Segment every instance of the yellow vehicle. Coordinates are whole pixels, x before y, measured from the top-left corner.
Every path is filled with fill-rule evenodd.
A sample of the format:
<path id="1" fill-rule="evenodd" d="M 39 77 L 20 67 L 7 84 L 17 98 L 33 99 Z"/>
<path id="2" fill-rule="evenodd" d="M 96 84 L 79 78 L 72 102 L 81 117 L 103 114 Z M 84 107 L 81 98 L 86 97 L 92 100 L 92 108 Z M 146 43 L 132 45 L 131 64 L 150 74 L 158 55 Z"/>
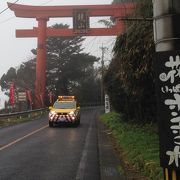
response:
<path id="1" fill-rule="evenodd" d="M 50 110 L 49 115 L 49 127 L 53 127 L 54 124 L 61 123 L 69 123 L 73 124 L 77 126 L 80 124 L 80 108 L 77 104 L 77 102 L 75 98 L 75 96 L 58 96 L 58 99 L 57 99 L 52 107 L 49 107 Z"/>

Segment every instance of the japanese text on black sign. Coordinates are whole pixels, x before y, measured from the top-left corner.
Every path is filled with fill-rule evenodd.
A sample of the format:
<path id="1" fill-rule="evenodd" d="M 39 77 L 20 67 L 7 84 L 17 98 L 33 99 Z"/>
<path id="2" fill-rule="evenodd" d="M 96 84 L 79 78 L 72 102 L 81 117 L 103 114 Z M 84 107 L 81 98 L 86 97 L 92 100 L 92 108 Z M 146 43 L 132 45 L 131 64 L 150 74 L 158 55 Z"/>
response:
<path id="1" fill-rule="evenodd" d="M 159 128 L 160 134 L 160 153 L 161 165 L 164 167 L 172 167 L 178 169 L 180 166 L 179 159 L 180 161 L 180 57 L 177 52 L 171 53 L 170 52 L 166 53 L 159 53 L 157 61 L 156 72 L 157 70 L 157 75 L 158 81 L 157 79 L 158 111 Z"/>

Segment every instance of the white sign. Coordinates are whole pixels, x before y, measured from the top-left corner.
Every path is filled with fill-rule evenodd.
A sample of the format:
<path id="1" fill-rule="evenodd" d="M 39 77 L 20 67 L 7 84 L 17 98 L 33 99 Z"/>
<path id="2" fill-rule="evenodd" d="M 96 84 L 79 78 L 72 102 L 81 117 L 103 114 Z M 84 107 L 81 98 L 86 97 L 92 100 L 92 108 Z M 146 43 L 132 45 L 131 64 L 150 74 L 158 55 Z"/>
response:
<path id="1" fill-rule="evenodd" d="M 105 113 L 109 113 L 110 111 L 110 106 L 109 97 L 106 93 L 105 96 Z"/>
<path id="2" fill-rule="evenodd" d="M 26 101 L 26 92 L 18 92 L 18 101 Z"/>

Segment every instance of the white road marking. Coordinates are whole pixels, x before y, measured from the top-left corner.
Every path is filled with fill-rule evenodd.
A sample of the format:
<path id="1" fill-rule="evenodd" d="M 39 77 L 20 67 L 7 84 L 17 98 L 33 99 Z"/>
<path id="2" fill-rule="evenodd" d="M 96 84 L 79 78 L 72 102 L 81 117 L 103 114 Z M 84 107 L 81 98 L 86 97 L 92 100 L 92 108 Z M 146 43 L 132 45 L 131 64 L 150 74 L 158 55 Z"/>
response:
<path id="1" fill-rule="evenodd" d="M 13 141 L 12 142 L 1 147 L 0 146 L 0 151 L 1 151 L 17 143 L 30 136 L 37 133 L 38 132 L 48 127 L 48 125 L 46 125 L 42 127 L 24 136 Z"/>
<path id="2" fill-rule="evenodd" d="M 76 180 L 82 180 L 84 179 L 84 175 L 87 162 L 87 156 L 90 139 L 90 135 L 92 130 L 92 121 L 91 119 L 91 124 L 89 126 L 87 134 L 85 140 L 85 144 L 82 154 L 80 162 L 78 168 L 76 175 Z"/>

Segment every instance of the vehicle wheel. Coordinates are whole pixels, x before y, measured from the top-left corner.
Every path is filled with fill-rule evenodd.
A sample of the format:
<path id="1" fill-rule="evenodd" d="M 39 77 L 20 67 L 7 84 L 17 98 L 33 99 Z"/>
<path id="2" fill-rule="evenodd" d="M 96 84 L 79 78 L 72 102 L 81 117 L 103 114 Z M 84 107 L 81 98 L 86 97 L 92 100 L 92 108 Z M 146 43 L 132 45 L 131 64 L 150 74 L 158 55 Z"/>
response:
<path id="1" fill-rule="evenodd" d="M 49 127 L 53 127 L 53 122 L 49 121 Z"/>
<path id="2" fill-rule="evenodd" d="M 79 126 L 80 124 L 80 119 L 79 119 L 75 122 L 75 126 Z"/>

